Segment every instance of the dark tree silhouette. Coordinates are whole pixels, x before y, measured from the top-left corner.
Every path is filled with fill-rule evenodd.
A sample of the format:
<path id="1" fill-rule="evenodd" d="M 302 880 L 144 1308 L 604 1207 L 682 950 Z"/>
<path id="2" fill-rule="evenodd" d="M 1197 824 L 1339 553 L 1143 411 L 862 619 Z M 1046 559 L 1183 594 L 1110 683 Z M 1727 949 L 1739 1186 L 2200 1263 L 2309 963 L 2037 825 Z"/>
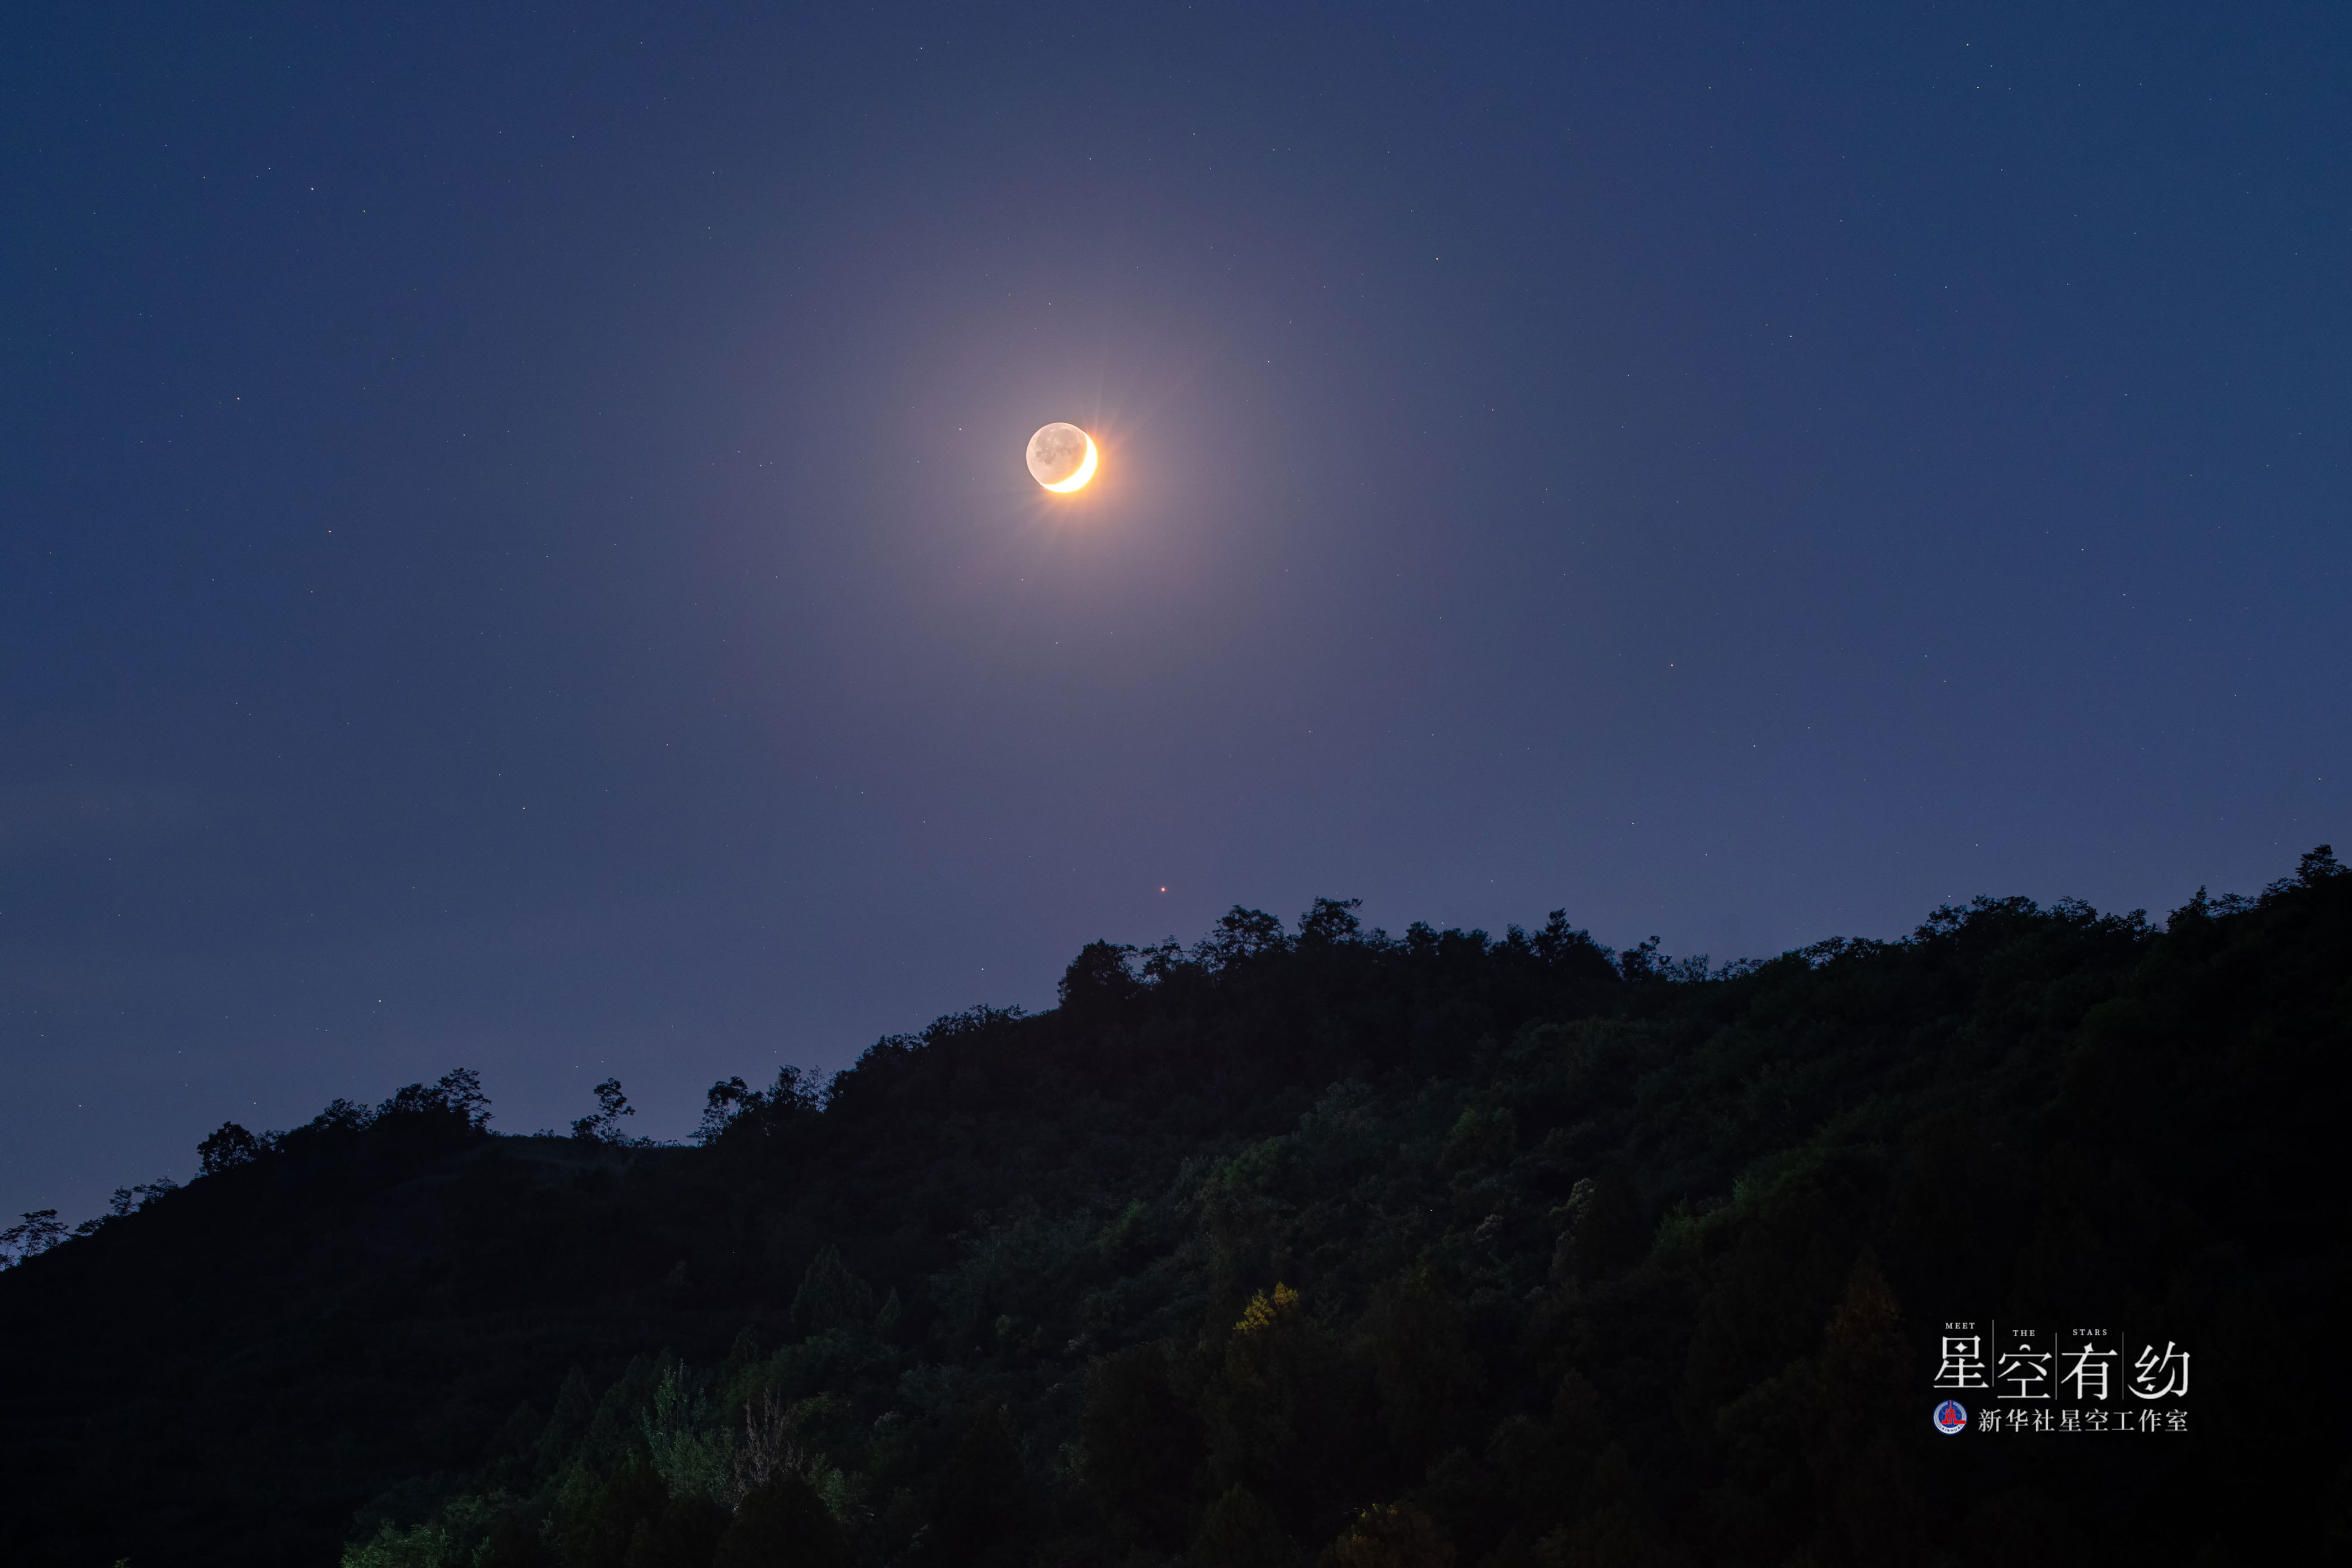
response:
<path id="1" fill-rule="evenodd" d="M 236 1167 L 251 1163 L 260 1156 L 263 1145 L 250 1131 L 234 1121 L 227 1121 L 198 1144 L 200 1174 L 210 1176 Z"/>
<path id="2" fill-rule="evenodd" d="M 67 1237 L 67 1228 L 58 1218 L 58 1211 L 52 1208 L 24 1213 L 17 1224 L 0 1231 L 0 1267 L 6 1267 L 47 1251 Z"/>
<path id="3" fill-rule="evenodd" d="M 1134 947 L 1098 941 L 1087 944 L 1060 978 L 1057 990 L 1060 1005 L 1075 1012 L 1099 1014 L 1105 1009 L 1132 1000 L 1143 987 L 1129 964 Z"/>
<path id="4" fill-rule="evenodd" d="M 572 1125 L 572 1136 L 583 1142 L 625 1145 L 632 1141 L 620 1131 L 621 1119 L 636 1114 L 629 1104 L 619 1080 L 614 1077 L 593 1086 L 600 1109 L 595 1113 L 575 1120 Z"/>

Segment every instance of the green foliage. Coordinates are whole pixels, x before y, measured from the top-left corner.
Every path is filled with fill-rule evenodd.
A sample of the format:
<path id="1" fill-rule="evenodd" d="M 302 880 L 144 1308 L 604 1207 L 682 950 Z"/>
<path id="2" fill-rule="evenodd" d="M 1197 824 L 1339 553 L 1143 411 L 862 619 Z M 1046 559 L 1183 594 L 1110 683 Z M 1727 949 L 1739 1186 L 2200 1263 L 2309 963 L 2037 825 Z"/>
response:
<path id="1" fill-rule="evenodd" d="M 814 1333 L 846 1325 L 864 1325 L 872 1320 L 877 1310 L 873 1289 L 845 1265 L 836 1247 L 826 1247 L 812 1261 L 794 1297 L 790 1314 L 793 1325 L 805 1332 Z"/>
<path id="2" fill-rule="evenodd" d="M 717 1543 L 714 1556 L 703 1560 L 714 1568 L 845 1568 L 851 1560 L 848 1542 L 821 1497 L 803 1479 L 788 1470 L 780 1472 L 745 1498 Z"/>
<path id="3" fill-rule="evenodd" d="M 1391 1445 L 1400 1453 L 1423 1464 L 1454 1444 L 1474 1409 L 1484 1382 L 1484 1371 L 1468 1347 L 1468 1308 L 1428 1264 L 1422 1264 L 1375 1289 L 1364 1322 L 1364 1348 L 1374 1368 L 1385 1426 Z"/>
<path id="4" fill-rule="evenodd" d="M 1202 1419 L 1175 1389 L 1168 1346 L 1154 1342 L 1129 1348 L 1097 1361 L 1090 1369 L 1080 1427 L 1084 1478 L 1099 1505 L 1121 1531 L 1165 1550 L 1183 1546 L 1199 1476 L 1207 1457 Z"/>
<path id="5" fill-rule="evenodd" d="M 472 1568 L 551 1568 L 554 1559 L 543 1535 L 539 1519 L 527 1512 L 508 1512 L 498 1520 L 472 1561 Z"/>
<path id="6" fill-rule="evenodd" d="M 1207 1510 L 1190 1554 L 1190 1562 L 1202 1568 L 1297 1568 L 1301 1557 L 1296 1543 L 1284 1530 L 1276 1513 L 1245 1487 L 1236 1483 L 1221 1493 Z"/>
<path id="7" fill-rule="evenodd" d="M 1601 1174 L 1580 1178 L 1555 1216 L 1563 1221 L 1561 1259 L 1575 1278 L 1593 1281 L 1638 1259 L 1647 1248 L 1637 1194 L 1630 1179 L 1615 1170 Z"/>
<path id="8" fill-rule="evenodd" d="M 1508 1107 L 1473 1106 L 1465 1108 L 1455 1122 L 1440 1162 L 1444 1168 L 1490 1166 L 1507 1163 L 1517 1146 L 1516 1116 Z"/>
<path id="9" fill-rule="evenodd" d="M 1002 1407 L 988 1405 L 974 1416 L 940 1478 L 938 1503 L 922 1543 L 924 1561 L 955 1568 L 984 1568 L 1020 1562 L 1031 1515 L 1029 1489 L 1020 1456 Z"/>
<path id="10" fill-rule="evenodd" d="M 451 1562 L 447 1532 L 436 1524 L 425 1523 L 403 1532 L 386 1521 L 373 1540 L 346 1547 L 341 1557 L 342 1568 L 443 1568 Z"/>
<path id="11" fill-rule="evenodd" d="M 664 1373 L 642 1418 L 646 1451 L 672 1498 L 700 1498 L 717 1501 L 727 1495 L 733 1470 L 734 1448 L 731 1431 L 717 1425 L 699 1380 L 681 1364 L 673 1363 Z"/>
<path id="12" fill-rule="evenodd" d="M 1348 1470 L 1355 1444 L 1351 1428 L 1361 1413 L 1359 1384 L 1327 1324 L 1309 1311 L 1298 1292 L 1280 1282 L 1252 1298 L 1224 1340 L 1221 1364 L 1203 1390 L 1202 1404 L 1209 1439 L 1211 1475 L 1216 1483 L 1245 1486 L 1293 1527 L 1305 1527 L 1333 1503 L 1332 1486 Z"/>
<path id="13" fill-rule="evenodd" d="M 2326 1557 L 2352 1489 L 2331 1415 L 2350 1380 L 2336 1333 L 2347 1261 L 2334 1164 L 2352 1047 L 2352 879 L 2318 851 L 2256 898 L 2195 898 L 2163 922 L 2001 899 L 1937 910 L 1902 942 L 1838 942 L 1726 969 L 1601 947 L 1558 915 L 1538 932 L 1366 931 L 1345 902 L 1320 901 L 1297 927 L 1236 909 L 1200 944 L 1088 948 L 1055 1014 L 976 1009 L 880 1042 L 829 1085 L 789 1068 L 772 1089 L 723 1081 L 699 1148 L 488 1135 L 458 1075 L 254 1142 L 185 1189 L 131 1188 L 100 1225 L 18 1233 L 34 1262 L 0 1277 L 0 1335 L 39 1348 L 0 1384 L 0 1557 L 12 1563 L 324 1562 L 542 1568 L 733 1563 L 1297 1564 L 1835 1563 L 1904 1559 L 1945 1538 L 2000 1558 Z M 1925 1370 L 1947 1317 L 2155 1326 L 2197 1353 L 2194 1442 L 2037 1448 L 1932 1434 Z"/>
<path id="14" fill-rule="evenodd" d="M 1332 1545 L 1323 1561 L 1332 1568 L 1453 1568 L 1456 1560 L 1454 1547 L 1427 1514 L 1406 1503 L 1377 1505 L 1366 1510 Z"/>
<path id="15" fill-rule="evenodd" d="M 610 1473 L 603 1475 L 576 1464 L 562 1480 L 555 1493 L 550 1532 L 560 1560 L 577 1568 L 634 1568 L 647 1553 L 671 1501 L 668 1489 L 647 1457 L 630 1451 Z"/>
<path id="16" fill-rule="evenodd" d="M 478 1568 L 478 1564 L 509 1560 L 511 1552 L 501 1553 L 497 1545 L 520 1531 L 536 1545 L 536 1521 L 519 1513 L 512 1499 L 495 1493 L 489 1496 L 460 1495 L 436 1510 L 434 1517 L 404 1529 L 386 1519 L 372 1535 L 345 1546 L 341 1558 L 343 1568 Z M 520 1561 L 537 1561 L 528 1553 Z"/>
<path id="17" fill-rule="evenodd" d="M 938 1305 L 950 1331 L 959 1339 L 986 1331 L 1001 1341 L 1030 1331 L 1019 1327 L 1048 1315 L 1059 1315 L 1062 1304 L 1055 1299 L 1054 1282 L 1066 1278 L 1087 1256 L 1094 1226 L 1087 1210 L 1056 1218 L 1045 1215 L 1034 1202 L 1019 1198 L 997 1214 L 977 1214 L 960 1262 L 929 1279 L 929 1295 Z"/>

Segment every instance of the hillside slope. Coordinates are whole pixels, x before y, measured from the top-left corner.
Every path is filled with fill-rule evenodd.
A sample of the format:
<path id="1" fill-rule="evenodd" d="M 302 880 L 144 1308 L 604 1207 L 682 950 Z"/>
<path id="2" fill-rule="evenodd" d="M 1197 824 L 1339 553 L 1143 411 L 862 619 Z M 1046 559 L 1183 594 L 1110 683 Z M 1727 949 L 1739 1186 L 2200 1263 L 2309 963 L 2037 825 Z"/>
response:
<path id="1" fill-rule="evenodd" d="M 2347 1216 L 2331 1181 L 2352 1043 L 2352 881 L 2323 849 L 2257 900 L 2192 900 L 2165 924 L 2006 900 L 1939 911 L 1904 942 L 1834 942 L 1717 975 L 1598 947 L 1578 931 L 1363 933 L 1346 906 L 1319 901 L 1296 932 L 1239 910 L 1193 950 L 1087 948 L 1048 1015 L 972 1012 L 878 1044 L 820 1096 L 806 1078 L 714 1088 L 709 1140 L 694 1149 L 490 1135 L 461 1096 L 414 1089 L 371 1113 L 343 1106 L 200 1179 L 0 1274 L 0 1331 L 16 1353 L 0 1390 L 0 1558 L 23 1563 L 1875 1563 L 1927 1556 L 2226 1562 L 2286 1532 L 2307 1556 L 2352 1545 L 2352 1443 L 2329 1416 L 2345 1390 Z M 1946 1340 L 1998 1323 L 2061 1354 L 2115 1348 L 2109 1397 L 2069 1407 L 2162 1415 L 2153 1431 L 1936 1431 Z M 2189 1388 L 2142 1401 L 2123 1385 L 2146 1345 L 2187 1351 Z"/>

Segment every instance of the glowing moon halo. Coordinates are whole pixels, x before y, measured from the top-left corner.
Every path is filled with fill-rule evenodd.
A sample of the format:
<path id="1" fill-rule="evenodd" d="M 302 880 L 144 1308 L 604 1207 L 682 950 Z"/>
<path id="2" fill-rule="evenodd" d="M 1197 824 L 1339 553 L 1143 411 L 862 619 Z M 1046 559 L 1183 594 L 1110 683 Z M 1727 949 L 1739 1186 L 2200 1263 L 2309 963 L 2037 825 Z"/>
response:
<path id="1" fill-rule="evenodd" d="M 1076 426 L 1063 421 L 1040 427 L 1027 446 L 1026 462 L 1033 476 L 1044 489 L 1061 494 L 1077 491 L 1092 479 L 1097 468 L 1098 452 L 1090 436 Z"/>

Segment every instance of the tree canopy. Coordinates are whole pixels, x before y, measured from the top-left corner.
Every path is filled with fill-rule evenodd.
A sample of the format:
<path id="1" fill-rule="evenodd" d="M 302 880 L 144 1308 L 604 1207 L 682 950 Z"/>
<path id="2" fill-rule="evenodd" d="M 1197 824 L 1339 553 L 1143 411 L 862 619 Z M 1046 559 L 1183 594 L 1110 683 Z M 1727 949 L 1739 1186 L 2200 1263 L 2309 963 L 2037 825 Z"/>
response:
<path id="1" fill-rule="evenodd" d="M 78 1235 L 38 1214 L 1 1237 L 0 1330 L 24 1354 L 0 1386 L 0 1553 L 12 1563 L 457 1564 L 1273 1564 L 1864 1563 L 1927 1556 L 2315 1559 L 2352 1546 L 2352 1442 L 2337 1431 L 2347 1241 L 2331 1179 L 2352 1022 L 2352 883 L 2324 847 L 2257 897 L 2195 897 L 2166 921 L 1993 898 L 1937 910 L 1901 942 L 1843 940 L 1731 967 L 1601 946 L 1558 914 L 1538 931 L 1365 931 L 1350 901 L 1318 900 L 1296 926 L 1238 908 L 1192 947 L 1089 944 L 1045 1015 L 977 1008 L 877 1042 L 845 1072 L 716 1084 L 693 1147 L 623 1136 L 617 1081 L 570 1137 L 496 1135 L 478 1079 L 464 1071 L 276 1133 L 226 1126 L 204 1142 L 199 1180 L 132 1189 Z M 1990 1389 L 1957 1436 L 1931 1423 L 1959 1341 L 1994 1326 L 2073 1339 L 2078 1369 L 2114 1362 L 2111 1408 L 2165 1417 L 2149 1426 L 2000 1429 Z M 2127 1397 L 2134 1357 L 2160 1344 L 2183 1359 L 2163 1403 Z"/>

